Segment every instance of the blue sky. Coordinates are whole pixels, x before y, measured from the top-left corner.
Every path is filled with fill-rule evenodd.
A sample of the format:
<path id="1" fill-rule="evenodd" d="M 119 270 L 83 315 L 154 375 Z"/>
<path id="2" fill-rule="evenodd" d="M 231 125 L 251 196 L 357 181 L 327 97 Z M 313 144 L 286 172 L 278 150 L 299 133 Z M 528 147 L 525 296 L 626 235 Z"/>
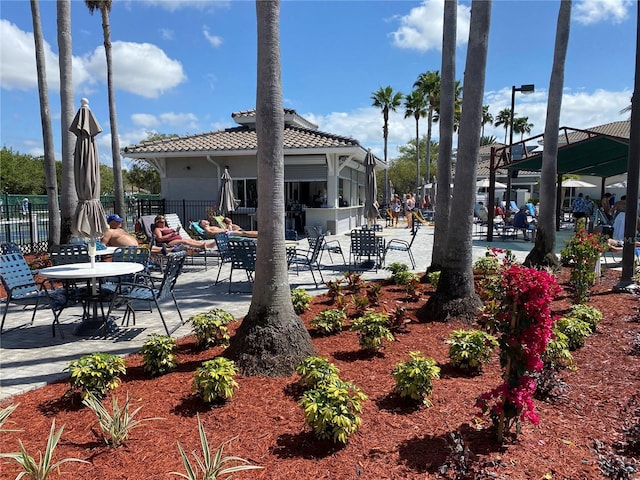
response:
<path id="1" fill-rule="evenodd" d="M 144 140 L 149 132 L 193 134 L 234 126 L 230 113 L 255 107 L 256 79 L 256 30 L 255 5 L 253 1 L 113 0 L 111 20 L 118 125 L 121 147 Z M 389 84 L 397 91 L 408 93 L 420 73 L 441 68 L 442 0 L 404 1 L 342 1 L 282 0 L 281 9 L 282 76 L 284 105 L 319 125 L 320 130 L 355 138 L 382 157 L 382 112 L 371 105 L 371 93 Z M 560 126 L 584 128 L 629 118 L 618 112 L 630 103 L 634 79 L 637 3 L 629 0 L 574 0 Z M 493 4 L 484 101 L 493 115 L 510 106 L 512 85 L 535 83 L 535 94 L 516 94 L 516 116 L 528 116 L 535 135 L 543 132 L 559 1 L 494 0 Z M 39 155 L 43 153 L 30 5 L 28 1 L 1 1 L 0 6 L 0 143 L 22 153 Z M 106 85 L 106 72 L 100 13 L 90 14 L 83 0 L 71 1 L 74 70 L 74 105 L 78 107 L 85 96 L 105 132 L 98 137 L 101 160 L 110 165 L 110 132 Z M 53 0 L 39 1 L 46 47 L 50 108 L 53 121 L 56 157 L 60 158 L 60 109 L 57 61 L 56 6 Z M 397 156 L 397 148 L 415 137 L 415 123 L 400 110 L 390 118 L 389 159 Z M 457 79 L 463 80 L 471 2 L 458 1 Z M 485 126 L 485 133 L 504 141 L 505 129 Z M 420 126 L 421 135 L 426 132 L 426 120 Z"/>

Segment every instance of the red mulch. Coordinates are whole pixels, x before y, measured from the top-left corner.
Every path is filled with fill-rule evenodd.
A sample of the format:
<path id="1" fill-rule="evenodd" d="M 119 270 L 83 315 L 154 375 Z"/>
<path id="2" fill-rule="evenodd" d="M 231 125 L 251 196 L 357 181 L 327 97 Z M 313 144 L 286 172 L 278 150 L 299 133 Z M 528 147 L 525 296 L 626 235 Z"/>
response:
<path id="1" fill-rule="evenodd" d="M 340 368 L 340 378 L 356 383 L 367 395 L 360 429 L 343 448 L 316 440 L 304 425 L 303 413 L 297 402 L 300 391 L 296 388 L 297 374 L 287 378 L 237 377 L 240 387 L 233 398 L 222 406 L 207 406 L 190 392 L 193 371 L 204 361 L 222 353 L 220 348 L 198 351 L 192 338 L 180 339 L 179 370 L 152 380 L 143 373 L 139 354 L 128 357 L 128 374 L 114 394 L 123 402 L 127 393 L 134 407 L 142 406 L 139 418 L 163 417 L 134 430 L 126 445 L 114 451 L 102 443 L 93 413 L 63 398 L 67 383 L 54 384 L 13 398 L 2 404 L 21 403 L 4 427 L 23 431 L 1 434 L 0 452 L 17 451 L 19 438 L 32 455 L 44 448 L 52 420 L 65 429 L 53 460 L 76 456 L 91 463 L 66 463 L 49 478 L 128 480 L 174 478 L 169 472 L 184 472 L 177 446 L 179 441 L 187 452 L 200 451 L 196 414 L 203 420 L 212 448 L 235 436 L 225 453 L 241 457 L 266 468 L 237 474 L 233 478 L 288 479 L 427 479 L 431 478 L 566 479 L 603 479 L 594 442 L 601 442 L 604 457 L 611 451 L 629 458 L 629 428 L 635 426 L 635 452 L 638 456 L 640 420 L 640 326 L 635 295 L 610 292 L 619 277 L 619 272 L 608 271 L 594 289 L 589 303 L 605 313 L 597 333 L 589 337 L 585 346 L 573 354 L 579 370 L 561 373 L 569 388 L 552 402 L 535 401 L 541 418 L 539 427 L 525 422 L 519 436 L 498 446 L 489 419 L 476 417 L 475 398 L 501 381 L 497 354 L 479 376 L 461 374 L 449 365 L 445 340 L 451 330 L 464 327 L 461 323 L 409 323 L 407 332 L 401 334 L 378 355 L 367 356 L 360 353 L 356 334 L 347 330 L 336 336 L 313 338 L 317 350 Z M 441 379 L 435 381 L 431 407 L 412 407 L 393 394 L 392 367 L 416 349 L 436 359 L 442 369 Z M 396 287 L 384 285 L 381 305 L 389 311 L 401 303 L 415 322 L 414 312 L 433 290 L 426 284 L 420 302 L 409 302 Z M 440 467 L 453 459 L 451 433 L 457 431 L 470 454 L 469 474 L 451 468 L 445 476 L 439 476 Z M 306 325 L 318 310 L 328 308 L 327 298 L 318 297 L 303 318 Z M 558 315 L 568 310 L 571 300 L 565 293 L 552 304 Z M 15 478 L 19 470 L 13 462 L 1 466 L 0 478 Z"/>

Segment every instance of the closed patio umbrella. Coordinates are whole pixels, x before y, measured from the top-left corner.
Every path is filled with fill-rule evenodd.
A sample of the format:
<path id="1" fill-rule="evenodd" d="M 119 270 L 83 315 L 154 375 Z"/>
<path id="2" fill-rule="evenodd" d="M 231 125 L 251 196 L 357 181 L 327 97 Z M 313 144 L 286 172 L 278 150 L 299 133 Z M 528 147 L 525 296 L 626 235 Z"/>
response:
<path id="1" fill-rule="evenodd" d="M 227 167 L 225 167 L 225 170 L 221 178 L 220 194 L 219 199 L 219 209 L 220 213 L 226 216 L 231 212 L 235 211 L 236 201 L 233 194 L 231 181 L 232 180 Z"/>
<path id="2" fill-rule="evenodd" d="M 364 215 L 368 222 L 369 223 L 374 223 L 379 213 L 377 201 L 377 191 L 375 167 L 375 158 L 369 149 L 364 159 L 365 171 L 365 194 Z"/>
<path id="3" fill-rule="evenodd" d="M 78 203 L 72 224 L 72 230 L 75 235 L 90 238 L 90 254 L 95 252 L 95 240 L 101 238 L 108 227 L 105 217 L 105 213 L 100 201 L 100 174 L 97 147 L 94 137 L 103 131 L 101 127 L 89 109 L 89 101 L 84 97 L 81 101 L 81 106 L 71 124 L 69 130 L 77 136 L 74 154 L 74 166 L 75 184 L 78 197 Z M 94 261 L 95 255 L 92 255 L 90 260 Z"/>

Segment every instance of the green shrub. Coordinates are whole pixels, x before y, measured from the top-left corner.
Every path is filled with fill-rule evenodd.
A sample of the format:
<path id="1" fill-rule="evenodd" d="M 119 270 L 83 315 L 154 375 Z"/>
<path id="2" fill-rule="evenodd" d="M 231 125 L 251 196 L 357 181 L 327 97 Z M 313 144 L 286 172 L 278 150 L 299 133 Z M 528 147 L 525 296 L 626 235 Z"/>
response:
<path id="1" fill-rule="evenodd" d="M 500 262 L 498 258 L 493 256 L 486 256 L 477 259 L 473 265 L 473 271 L 483 276 L 487 276 L 496 274 L 500 268 Z"/>
<path id="2" fill-rule="evenodd" d="M 441 272 L 439 271 L 435 271 L 427 273 L 427 277 L 428 281 L 431 285 L 437 286 L 438 284 Z"/>
<path id="3" fill-rule="evenodd" d="M 238 388 L 238 384 L 234 379 L 236 372 L 234 362 L 223 357 L 217 357 L 211 360 L 203 362 L 201 367 L 194 372 L 194 378 L 192 391 L 197 392 L 205 402 L 210 403 L 223 401 L 232 397 L 234 393 L 234 389 Z"/>
<path id="4" fill-rule="evenodd" d="M 119 408 L 117 396 L 112 398 L 112 402 L 111 413 L 106 409 L 99 399 L 90 394 L 82 402 L 96 414 L 106 444 L 116 448 L 125 443 L 129 437 L 130 431 L 140 426 L 144 422 L 152 420 L 159 420 L 162 418 L 149 418 L 138 420 L 133 419 L 142 407 L 138 407 L 132 412 L 130 412 L 129 405 L 129 396 L 127 395 L 124 405 Z"/>
<path id="5" fill-rule="evenodd" d="M 72 462 L 91 463 L 84 460 L 76 458 L 66 458 L 57 462 L 52 464 L 53 453 L 63 432 L 64 426 L 60 428 L 56 433 L 55 428 L 55 418 L 52 423 L 44 455 L 38 451 L 39 460 L 37 463 L 35 458 L 28 454 L 21 440 L 19 440 L 20 452 L 10 453 L 0 453 L 0 458 L 8 458 L 14 460 L 22 467 L 22 472 L 15 478 L 17 480 L 25 476 L 33 480 L 46 480 L 51 472 L 58 469 L 61 464 L 68 462 Z"/>
<path id="6" fill-rule="evenodd" d="M 383 313 L 369 313 L 354 320 L 350 330 L 359 332 L 359 343 L 362 349 L 368 352 L 378 352 L 382 347 L 383 340 L 393 341 L 395 339 L 390 330 L 388 315 Z"/>
<path id="7" fill-rule="evenodd" d="M 369 305 L 369 300 L 365 297 L 357 295 L 352 295 L 352 301 L 355 311 L 355 315 L 363 315 L 366 311 Z"/>
<path id="8" fill-rule="evenodd" d="M 547 366 L 557 369 L 564 367 L 573 368 L 574 364 L 572 355 L 569 349 L 569 344 L 568 337 L 563 333 L 559 331 L 555 331 L 554 338 L 549 339 L 545 352 L 542 357 L 543 363 Z"/>
<path id="9" fill-rule="evenodd" d="M 572 306 L 570 312 L 568 316 L 582 320 L 589 324 L 592 333 L 596 331 L 599 324 L 603 317 L 603 313 L 594 307 L 584 304 L 577 304 Z"/>
<path id="10" fill-rule="evenodd" d="M 320 383 L 330 383 L 338 379 L 339 369 L 333 364 L 329 362 L 327 358 L 319 356 L 309 356 L 302 360 L 302 361 L 296 368 L 296 372 L 301 376 L 300 383 L 307 388 L 310 389 L 316 388 Z"/>
<path id="11" fill-rule="evenodd" d="M 291 290 L 291 294 L 294 310 L 296 314 L 301 314 L 309 309 L 312 297 L 307 293 L 305 289 L 301 288 L 295 288 Z"/>
<path id="12" fill-rule="evenodd" d="M 392 280 L 395 285 L 407 286 L 415 282 L 419 279 L 418 275 L 412 272 L 408 271 L 401 271 L 396 274 L 392 275 Z"/>
<path id="13" fill-rule="evenodd" d="M 143 359 L 144 370 L 152 376 L 159 376 L 168 372 L 176 368 L 177 364 L 175 353 L 177 346 L 175 339 L 170 336 L 165 336 L 154 334 L 143 344 L 141 351 Z"/>
<path id="14" fill-rule="evenodd" d="M 82 398 L 83 399 L 92 394 L 100 399 L 104 397 L 108 391 L 117 388 L 120 383 L 120 376 L 126 374 L 126 364 L 124 359 L 114 354 L 100 353 L 95 353 L 81 356 L 80 359 L 71 362 L 64 370 L 71 373 L 70 382 L 71 386 L 70 391 L 79 390 Z"/>
<path id="15" fill-rule="evenodd" d="M 341 296 L 342 292 L 342 283 L 340 279 L 337 279 L 333 281 L 329 281 L 325 282 L 328 289 L 327 294 L 330 299 L 335 300 Z"/>
<path id="16" fill-rule="evenodd" d="M 583 346 L 586 338 L 592 333 L 590 325 L 586 322 L 577 318 L 569 317 L 563 317 L 556 322 L 554 330 L 557 332 L 563 333 L 567 338 L 567 343 L 569 350 L 573 351 Z"/>
<path id="17" fill-rule="evenodd" d="M 330 439 L 336 443 L 346 444 L 350 436 L 357 431 L 361 423 L 361 418 L 357 415 L 363 411 L 361 403 L 367 399 L 366 395 L 352 383 L 337 379 L 333 382 L 320 384 L 317 388 L 305 391 L 299 405 L 304 409 L 305 423 L 311 427 L 315 435 L 320 439 Z"/>
<path id="18" fill-rule="evenodd" d="M 394 262 L 385 268 L 391 272 L 390 280 L 396 285 L 403 285 L 407 282 L 411 275 L 416 275 L 409 272 L 409 268 L 406 264 L 399 262 Z"/>
<path id="19" fill-rule="evenodd" d="M 396 383 L 394 391 L 402 397 L 408 397 L 414 400 L 421 400 L 427 407 L 432 405 L 428 397 L 431 395 L 434 378 L 439 378 L 440 370 L 435 361 L 431 358 L 423 356 L 419 351 L 409 352 L 410 360 L 396 364 L 392 372 L 394 378 Z"/>
<path id="20" fill-rule="evenodd" d="M 328 335 L 337 333 L 341 331 L 344 325 L 344 323 L 347 317 L 344 311 L 339 309 L 331 309 L 329 310 L 321 311 L 311 320 L 310 325 L 316 329 L 319 334 L 324 335 Z"/>
<path id="21" fill-rule="evenodd" d="M 366 295 L 368 300 L 371 305 L 378 305 L 379 299 L 381 292 L 382 286 L 378 283 L 369 283 L 366 287 Z"/>
<path id="22" fill-rule="evenodd" d="M 571 268 L 570 279 L 570 284 L 573 290 L 573 298 L 576 303 L 586 303 L 590 294 L 590 291 L 596 279 L 595 267 L 597 262 L 605 248 L 603 241 L 600 235 L 595 233 L 589 234 L 583 229 L 576 231 L 570 240 L 566 242 L 565 247 L 561 252 L 561 258 L 564 264 L 568 264 Z"/>
<path id="23" fill-rule="evenodd" d="M 227 325 L 234 320 L 233 315 L 219 308 L 215 308 L 209 311 L 195 315 L 188 320 L 192 323 L 192 328 L 198 343 L 201 347 L 216 346 L 227 346 L 230 338 Z"/>
<path id="24" fill-rule="evenodd" d="M 456 330 L 450 333 L 447 342 L 449 345 L 449 357 L 453 366 L 461 369 L 479 371 L 490 359 L 494 349 L 498 344 L 496 338 L 489 334 L 480 330 Z"/>
<path id="25" fill-rule="evenodd" d="M 193 455 L 196 461 L 195 466 L 191 464 L 187 455 L 178 441 L 178 448 L 187 474 L 183 474 L 178 472 L 171 472 L 171 474 L 180 476 L 189 480 L 215 480 L 222 476 L 245 470 L 260 469 L 265 467 L 250 465 L 249 461 L 236 456 L 223 456 L 224 447 L 238 437 L 235 437 L 222 443 L 215 452 L 210 448 L 204 427 L 198 413 L 198 429 L 203 455 L 202 459 L 198 457 L 194 450 Z M 235 465 L 224 468 L 225 464 L 235 464 Z M 203 476 L 198 476 L 200 471 Z M 232 478 L 230 475 L 227 480 Z"/>

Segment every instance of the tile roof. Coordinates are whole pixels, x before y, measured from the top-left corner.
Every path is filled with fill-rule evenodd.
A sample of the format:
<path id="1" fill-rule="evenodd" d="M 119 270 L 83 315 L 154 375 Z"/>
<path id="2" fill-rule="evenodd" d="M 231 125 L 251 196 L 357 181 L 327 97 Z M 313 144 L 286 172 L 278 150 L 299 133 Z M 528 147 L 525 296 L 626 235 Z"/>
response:
<path id="1" fill-rule="evenodd" d="M 257 147 L 257 136 L 255 128 L 256 110 L 244 110 L 232 113 L 232 117 L 240 126 L 212 132 L 147 141 L 125 147 L 124 152 L 126 156 L 133 158 L 158 154 L 169 155 L 173 154 L 198 153 L 205 155 L 214 152 L 245 151 L 255 151 Z M 307 149 L 353 147 L 362 148 L 358 141 L 350 137 L 346 137 L 317 130 L 317 126 L 298 115 L 294 109 L 284 109 L 285 117 L 284 142 L 284 149 Z"/>
<path id="2" fill-rule="evenodd" d="M 136 156 L 140 154 L 175 154 L 191 152 L 206 154 L 212 152 L 245 151 L 253 151 L 257 149 L 257 137 L 255 129 L 245 126 L 241 126 L 217 131 L 180 137 L 175 137 L 127 146 L 124 150 L 126 156 Z M 351 147 L 360 147 L 360 143 L 355 139 L 310 129 L 285 126 L 284 135 L 284 149 L 305 149 Z"/>

